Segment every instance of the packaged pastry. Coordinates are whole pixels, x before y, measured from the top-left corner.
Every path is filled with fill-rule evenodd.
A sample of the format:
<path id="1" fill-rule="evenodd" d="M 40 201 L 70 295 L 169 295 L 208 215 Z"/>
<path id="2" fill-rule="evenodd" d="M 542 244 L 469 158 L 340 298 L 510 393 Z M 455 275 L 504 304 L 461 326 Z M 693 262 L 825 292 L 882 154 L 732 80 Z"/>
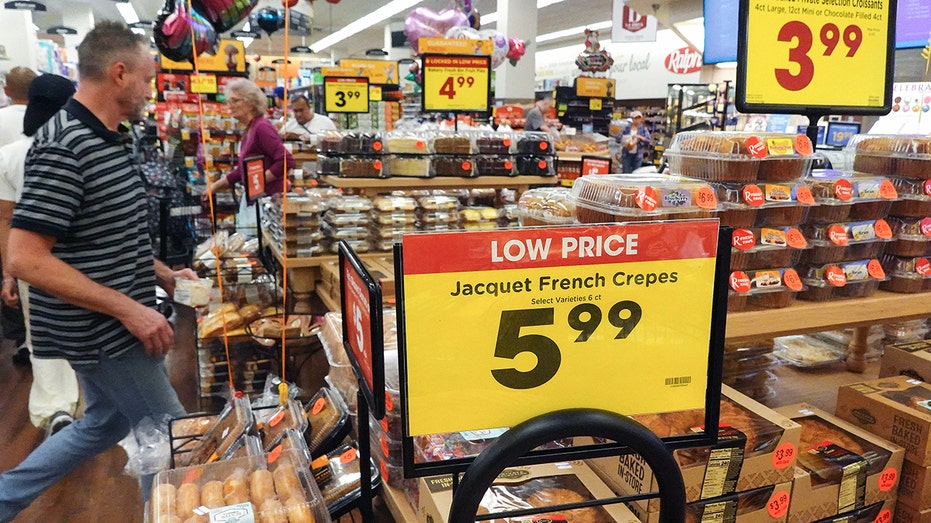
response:
<path id="1" fill-rule="evenodd" d="M 888 219 L 893 232 L 893 241 L 886 246 L 885 253 L 900 256 L 912 257 L 924 255 L 931 243 L 931 217 L 892 217 Z"/>
<path id="2" fill-rule="evenodd" d="M 469 155 L 473 153 L 472 137 L 466 134 L 442 133 L 437 133 L 433 140 L 433 151 L 438 154 Z"/>
<path id="3" fill-rule="evenodd" d="M 484 155 L 474 157 L 476 175 L 481 176 L 511 176 L 515 174 L 515 163 L 511 156 L 492 156 Z"/>
<path id="4" fill-rule="evenodd" d="M 796 263 L 801 252 L 809 246 L 801 230 L 794 227 L 776 228 L 764 228 L 755 229 L 735 229 L 732 233 L 730 270 L 740 270 L 763 269 L 769 267 L 790 267 Z"/>
<path id="5" fill-rule="evenodd" d="M 811 301 L 825 301 L 833 299 L 861 297 L 872 295 L 879 287 L 880 283 L 888 278 L 879 260 L 871 259 L 837 263 L 818 266 L 807 266 L 800 268 L 803 281 L 807 288 L 799 294 L 799 298 Z"/>
<path id="6" fill-rule="evenodd" d="M 526 155 L 550 155 L 555 154 L 552 139 L 548 133 L 540 132 L 524 132 L 516 135 L 516 150 L 517 154 Z"/>
<path id="7" fill-rule="evenodd" d="M 794 335 L 775 338 L 774 354 L 787 364 L 798 367 L 807 368 L 833 364 L 842 361 L 846 356 L 846 347 L 841 345 L 833 344 L 808 335 Z"/>
<path id="8" fill-rule="evenodd" d="M 327 224 L 334 227 L 341 227 L 364 226 L 368 225 L 369 221 L 369 214 L 364 212 L 339 212 L 327 211 L 324 215 L 324 219 Z"/>
<path id="9" fill-rule="evenodd" d="M 743 305 L 753 305 L 768 308 L 781 308 L 791 305 L 794 301 L 796 293 L 804 288 L 797 272 L 791 268 L 776 268 L 772 269 L 749 270 L 747 271 L 733 270 L 729 278 L 730 292 L 740 296 L 747 296 Z M 742 309 L 740 300 L 736 298 L 733 302 L 729 300 L 728 311 L 736 312 Z"/>
<path id="10" fill-rule="evenodd" d="M 232 400 L 224 409 L 190 452 L 179 454 L 176 461 L 182 466 L 206 464 L 225 459 L 236 441 L 245 434 L 253 425 L 253 418 L 248 398 L 241 397 Z"/>
<path id="11" fill-rule="evenodd" d="M 369 252 L 370 248 L 369 242 L 367 241 L 367 237 L 361 237 L 363 238 L 340 240 L 346 242 L 349 247 L 356 253 L 364 253 Z M 330 246 L 330 254 L 339 254 L 339 242 L 333 242 Z"/>
<path id="12" fill-rule="evenodd" d="M 428 178 L 433 176 L 431 169 L 431 160 L 426 156 L 416 157 L 392 155 L 387 159 L 388 173 L 394 177 L 411 177 Z"/>
<path id="13" fill-rule="evenodd" d="M 351 157 L 345 157 L 340 160 L 339 177 L 356 178 L 383 178 L 388 176 L 388 171 L 384 169 L 384 161 L 379 157 L 368 157 L 355 156 Z"/>
<path id="14" fill-rule="evenodd" d="M 375 132 L 347 132 L 342 134 L 341 143 L 341 152 L 347 154 L 379 154 L 383 152 L 384 146 L 381 133 Z"/>
<path id="15" fill-rule="evenodd" d="M 480 133 L 475 139 L 476 153 L 484 155 L 505 155 L 510 154 L 513 141 L 513 137 L 511 133 L 496 133 L 487 132 L 485 133 Z"/>
<path id="16" fill-rule="evenodd" d="M 460 222 L 466 223 L 489 222 L 496 222 L 498 218 L 498 210 L 492 207 L 473 207 L 460 208 L 459 215 Z"/>
<path id="17" fill-rule="evenodd" d="M 397 212 L 414 211 L 417 206 L 417 202 L 413 198 L 387 195 L 381 195 L 374 198 L 372 201 L 375 211 L 382 212 Z"/>
<path id="18" fill-rule="evenodd" d="M 265 450 L 269 451 L 277 445 L 283 436 L 286 429 L 293 429 L 303 433 L 307 423 L 302 406 L 295 400 L 290 400 L 287 405 L 270 408 L 258 408 L 254 410 L 257 426 L 261 434 Z"/>
<path id="19" fill-rule="evenodd" d="M 319 390 L 305 407 L 305 411 L 309 424 L 305 434 L 310 453 L 315 458 L 333 450 L 348 433 L 350 429 L 348 409 L 339 394 L 332 391 L 328 387 L 324 387 Z"/>
<path id="20" fill-rule="evenodd" d="M 931 138 L 925 135 L 875 135 L 857 134 L 848 141 L 845 151 L 848 163 L 852 163 L 854 172 L 884 175 L 893 175 L 906 178 L 923 179 L 931 179 Z"/>
<path id="21" fill-rule="evenodd" d="M 677 133 L 664 154 L 672 174 L 714 181 L 736 181 L 749 182 L 757 180 L 760 162 L 759 151 L 755 155 L 751 153 L 749 145 L 759 145 L 759 139 L 747 133 L 692 131 Z"/>
<path id="22" fill-rule="evenodd" d="M 815 202 L 808 187 L 799 183 L 760 183 L 748 184 L 733 182 L 715 182 L 710 184 L 714 189 L 719 202 L 724 209 L 719 215 L 722 224 L 734 227 L 773 226 L 793 226 L 803 222 L 808 206 L 814 206 Z"/>
<path id="23" fill-rule="evenodd" d="M 886 244 L 892 240 L 892 229 L 885 220 L 871 220 L 869 221 L 838 223 L 827 225 L 803 225 L 802 230 L 809 240 L 811 248 L 802 255 L 802 263 L 818 265 L 843 261 L 850 261 L 859 259 L 876 258 L 882 253 Z"/>
<path id="24" fill-rule="evenodd" d="M 378 212 L 371 215 L 372 222 L 377 226 L 387 225 L 390 226 L 396 226 L 411 225 L 416 222 L 416 214 L 412 212 Z"/>
<path id="25" fill-rule="evenodd" d="M 422 224 L 455 224 L 459 222 L 460 217 L 457 211 L 430 211 L 418 213 L 418 221 Z"/>
<path id="26" fill-rule="evenodd" d="M 574 205 L 571 200 L 571 190 L 566 187 L 547 187 L 530 189 L 521 194 L 517 205 L 519 218 L 521 226 L 556 225 L 562 225 L 574 222 Z"/>
<path id="27" fill-rule="evenodd" d="M 912 217 L 923 217 L 931 215 L 931 179 L 912 179 L 897 177 L 891 177 L 890 180 L 896 188 L 900 199 L 893 203 L 889 212 L 891 216 Z"/>
<path id="28" fill-rule="evenodd" d="M 417 200 L 420 208 L 426 211 L 448 211 L 457 210 L 459 206 L 459 200 L 453 197 L 438 195 L 422 196 Z"/>
<path id="29" fill-rule="evenodd" d="M 630 174 L 588 175 L 577 178 L 572 187 L 571 200 L 574 204 L 578 221 L 582 223 L 640 221 L 687 217 L 712 217 L 719 206 L 714 190 L 706 183 L 665 176 L 649 176 Z"/>
<path id="30" fill-rule="evenodd" d="M 522 155 L 516 157 L 515 164 L 516 173 L 519 175 L 544 176 L 555 176 L 555 171 L 553 157 L 543 156 L 532 156 Z"/>
<path id="31" fill-rule="evenodd" d="M 810 211 L 808 219 L 813 222 L 836 222 L 851 219 L 878 219 L 886 217 L 892 202 L 898 199 L 898 192 L 890 180 L 886 178 L 871 176 L 845 176 L 842 172 L 834 170 L 815 170 L 806 180 L 816 201 L 820 205 Z"/>
<path id="32" fill-rule="evenodd" d="M 416 220 L 408 224 L 397 224 L 385 225 L 381 224 L 371 229 L 371 239 L 379 241 L 392 240 L 397 240 L 404 234 L 405 234 L 417 231 Z"/>
<path id="33" fill-rule="evenodd" d="M 902 293 L 916 293 L 931 290 L 931 262 L 923 256 L 915 257 L 905 257 L 886 255 L 881 258 L 881 262 L 885 271 L 889 276 L 889 280 L 884 282 L 879 286 L 884 290 Z"/>
<path id="34" fill-rule="evenodd" d="M 368 198 L 361 196 L 340 196 L 328 199 L 326 204 L 331 212 L 335 213 L 363 213 L 371 211 L 374 207 L 372 201 Z"/>
<path id="35" fill-rule="evenodd" d="M 327 237 L 332 240 L 361 240 L 366 239 L 369 235 L 369 229 L 364 226 L 346 225 L 348 226 L 330 227 L 326 228 Z"/>
<path id="36" fill-rule="evenodd" d="M 394 154 L 404 154 L 421 155 L 430 154 L 431 150 L 431 135 L 427 133 L 415 133 L 404 131 L 392 131 L 387 134 L 387 152 Z"/>
<path id="37" fill-rule="evenodd" d="M 811 163 L 811 155 L 813 148 L 809 138 L 804 135 L 797 135 L 770 133 L 757 135 L 759 139 L 765 144 L 767 153 L 761 161 L 757 178 L 762 181 L 770 181 L 783 182 L 797 179 L 806 175 Z"/>
<path id="38" fill-rule="evenodd" d="M 312 462 L 311 467 L 314 477 L 320 486 L 324 502 L 331 513 L 340 513 L 342 509 L 351 505 L 357 501 L 361 494 L 361 470 L 358 452 L 354 446 L 345 445 L 317 458 Z M 370 465 L 371 476 L 368 480 L 374 489 L 381 481 L 378 467 L 372 461 Z"/>
<path id="39" fill-rule="evenodd" d="M 320 153 L 328 155 L 335 154 L 339 154 L 345 152 L 343 145 L 341 132 L 336 131 L 325 131 L 320 139 L 318 149 Z"/>
<path id="40" fill-rule="evenodd" d="M 444 177 L 471 177 L 475 175 L 474 164 L 471 157 L 465 156 L 434 156 L 431 160 L 431 171 L 435 176 Z"/>

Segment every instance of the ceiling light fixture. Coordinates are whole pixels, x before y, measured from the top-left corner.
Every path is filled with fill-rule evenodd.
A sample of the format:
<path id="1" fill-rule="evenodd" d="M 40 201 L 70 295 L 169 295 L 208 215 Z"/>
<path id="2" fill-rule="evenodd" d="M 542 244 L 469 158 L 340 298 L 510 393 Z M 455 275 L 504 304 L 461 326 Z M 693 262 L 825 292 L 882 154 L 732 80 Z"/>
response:
<path id="1" fill-rule="evenodd" d="M 497 11 L 480 16 L 481 27 L 488 25 L 497 23 L 499 16 Z M 547 7 L 554 4 L 562 2 L 566 0 L 537 0 L 537 6 L 536 6 L 538 10 L 542 8 Z"/>
<path id="2" fill-rule="evenodd" d="M 573 36 L 577 36 L 581 37 L 584 33 L 585 29 L 596 30 L 600 30 L 610 28 L 612 25 L 612 20 L 597 23 L 585 25 L 540 35 L 535 38 L 535 42 L 539 44 L 545 42 Z M 603 41 L 602 44 L 607 43 Z"/>
<path id="3" fill-rule="evenodd" d="M 116 7 L 127 24 L 133 24 L 141 20 L 130 2 L 117 2 Z"/>
<path id="4" fill-rule="evenodd" d="M 380 22 L 384 22 L 401 12 L 411 8 L 423 2 L 423 0 L 392 0 L 392 1 L 370 13 L 363 16 L 339 30 L 321 39 L 310 46 L 316 54 Z"/>

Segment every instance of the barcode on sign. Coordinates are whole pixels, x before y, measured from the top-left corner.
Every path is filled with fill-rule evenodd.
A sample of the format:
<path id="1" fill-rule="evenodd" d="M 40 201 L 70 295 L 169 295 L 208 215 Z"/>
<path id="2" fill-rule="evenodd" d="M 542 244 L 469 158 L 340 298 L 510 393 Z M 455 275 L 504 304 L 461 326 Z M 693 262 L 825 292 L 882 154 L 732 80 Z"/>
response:
<path id="1" fill-rule="evenodd" d="M 691 376 L 682 376 L 680 377 L 671 377 L 665 379 L 665 386 L 684 386 L 690 384 L 692 380 Z"/>

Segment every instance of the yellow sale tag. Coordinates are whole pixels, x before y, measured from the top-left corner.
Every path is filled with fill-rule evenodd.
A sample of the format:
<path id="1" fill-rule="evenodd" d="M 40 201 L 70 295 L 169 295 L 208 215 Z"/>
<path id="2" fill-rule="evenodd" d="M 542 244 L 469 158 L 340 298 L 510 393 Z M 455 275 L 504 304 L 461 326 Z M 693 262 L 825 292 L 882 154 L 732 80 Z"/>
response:
<path id="1" fill-rule="evenodd" d="M 419 38 L 418 49 L 421 54 L 445 54 L 468 55 L 491 55 L 493 52 L 493 42 L 488 39 L 477 40 L 469 39 L 424 38 Z"/>
<path id="2" fill-rule="evenodd" d="M 198 75 L 190 75 L 190 84 L 191 92 L 194 93 L 213 94 L 217 93 L 217 80 L 215 75 L 209 74 L 202 74 Z"/>
<path id="3" fill-rule="evenodd" d="M 381 86 L 371 85 L 369 87 L 369 95 L 370 101 L 382 101 L 382 90 Z"/>
<path id="4" fill-rule="evenodd" d="M 410 436 L 512 426 L 537 415 L 567 408 L 596 408 L 624 414 L 657 413 L 703 407 L 707 385 L 714 273 L 718 230 L 716 220 L 416 235 L 403 237 L 403 299 L 409 431 Z"/>
<path id="5" fill-rule="evenodd" d="M 364 77 L 324 77 L 325 111 L 332 113 L 365 113 L 369 111 L 369 86 L 368 79 Z"/>
<path id="6" fill-rule="evenodd" d="M 425 111 L 487 111 L 489 107 L 490 79 L 491 60 L 489 56 L 437 55 L 426 55 L 423 59 L 423 107 Z"/>
<path id="7" fill-rule="evenodd" d="M 613 98 L 615 90 L 615 80 L 606 78 L 577 77 L 576 82 L 576 95 L 580 97 L 608 97 Z"/>
<path id="8" fill-rule="evenodd" d="M 788 3 L 781 0 L 748 0 L 746 35 L 745 101 L 749 105 L 779 105 L 803 107 L 823 106 L 881 110 L 885 102 L 887 58 L 890 44 L 890 1 L 872 0 Z"/>
<path id="9" fill-rule="evenodd" d="M 769 156 L 788 155 L 794 154 L 794 141 L 790 138 L 770 138 L 766 140 Z"/>
<path id="10" fill-rule="evenodd" d="M 602 110 L 602 100 L 599 98 L 593 98 L 589 100 L 589 109 L 592 111 L 598 111 Z"/>
<path id="11" fill-rule="evenodd" d="M 368 77 L 370 83 L 377 84 L 398 84 L 398 66 L 396 61 L 352 59 L 344 59 L 339 62 L 339 68 L 344 68 L 353 69 L 357 71 L 356 75 Z"/>

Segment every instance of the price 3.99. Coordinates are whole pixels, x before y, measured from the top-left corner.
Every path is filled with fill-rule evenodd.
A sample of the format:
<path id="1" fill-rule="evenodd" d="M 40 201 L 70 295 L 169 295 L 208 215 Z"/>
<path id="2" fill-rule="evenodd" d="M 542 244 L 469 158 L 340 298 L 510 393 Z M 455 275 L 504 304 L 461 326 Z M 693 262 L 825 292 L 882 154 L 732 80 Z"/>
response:
<path id="1" fill-rule="evenodd" d="M 538 387 L 546 383 L 554 377 L 560 368 L 562 357 L 559 345 L 551 338 L 538 334 L 519 334 L 523 327 L 555 325 L 555 308 L 539 308 L 535 309 L 503 310 L 501 314 L 494 355 L 494 357 L 512 359 L 523 353 L 532 353 L 537 359 L 536 365 L 528 371 L 521 371 L 514 368 L 495 369 L 490 372 L 497 382 L 506 387 L 514 389 L 529 389 Z M 600 326 L 604 316 L 602 309 L 594 303 L 581 303 L 570 310 L 565 322 L 571 329 L 580 332 L 573 343 L 586 343 Z M 642 318 L 643 310 L 639 304 L 630 300 L 622 300 L 611 306 L 606 315 L 609 324 L 619 330 L 612 337 L 617 340 L 625 339 L 631 334 Z"/>
<path id="2" fill-rule="evenodd" d="M 858 25 L 853 24 L 841 29 L 834 23 L 825 23 L 818 32 L 820 42 L 824 48 L 813 50 L 814 36 L 810 27 L 803 22 L 796 20 L 785 23 L 780 29 L 777 39 L 781 42 L 794 42 L 795 46 L 788 50 L 788 61 L 796 66 L 798 72 L 793 72 L 792 68 L 775 68 L 775 77 L 780 86 L 790 91 L 799 91 L 806 88 L 813 80 L 815 72 L 815 63 L 811 56 L 812 52 L 821 52 L 822 56 L 829 57 L 833 55 L 841 41 L 847 49 L 842 58 L 853 58 L 863 42 L 863 31 Z"/>
<path id="3" fill-rule="evenodd" d="M 335 94 L 337 100 L 334 105 L 341 108 L 346 106 L 348 100 L 357 99 L 361 98 L 362 94 L 360 91 L 354 90 L 348 91 L 337 91 Z"/>

